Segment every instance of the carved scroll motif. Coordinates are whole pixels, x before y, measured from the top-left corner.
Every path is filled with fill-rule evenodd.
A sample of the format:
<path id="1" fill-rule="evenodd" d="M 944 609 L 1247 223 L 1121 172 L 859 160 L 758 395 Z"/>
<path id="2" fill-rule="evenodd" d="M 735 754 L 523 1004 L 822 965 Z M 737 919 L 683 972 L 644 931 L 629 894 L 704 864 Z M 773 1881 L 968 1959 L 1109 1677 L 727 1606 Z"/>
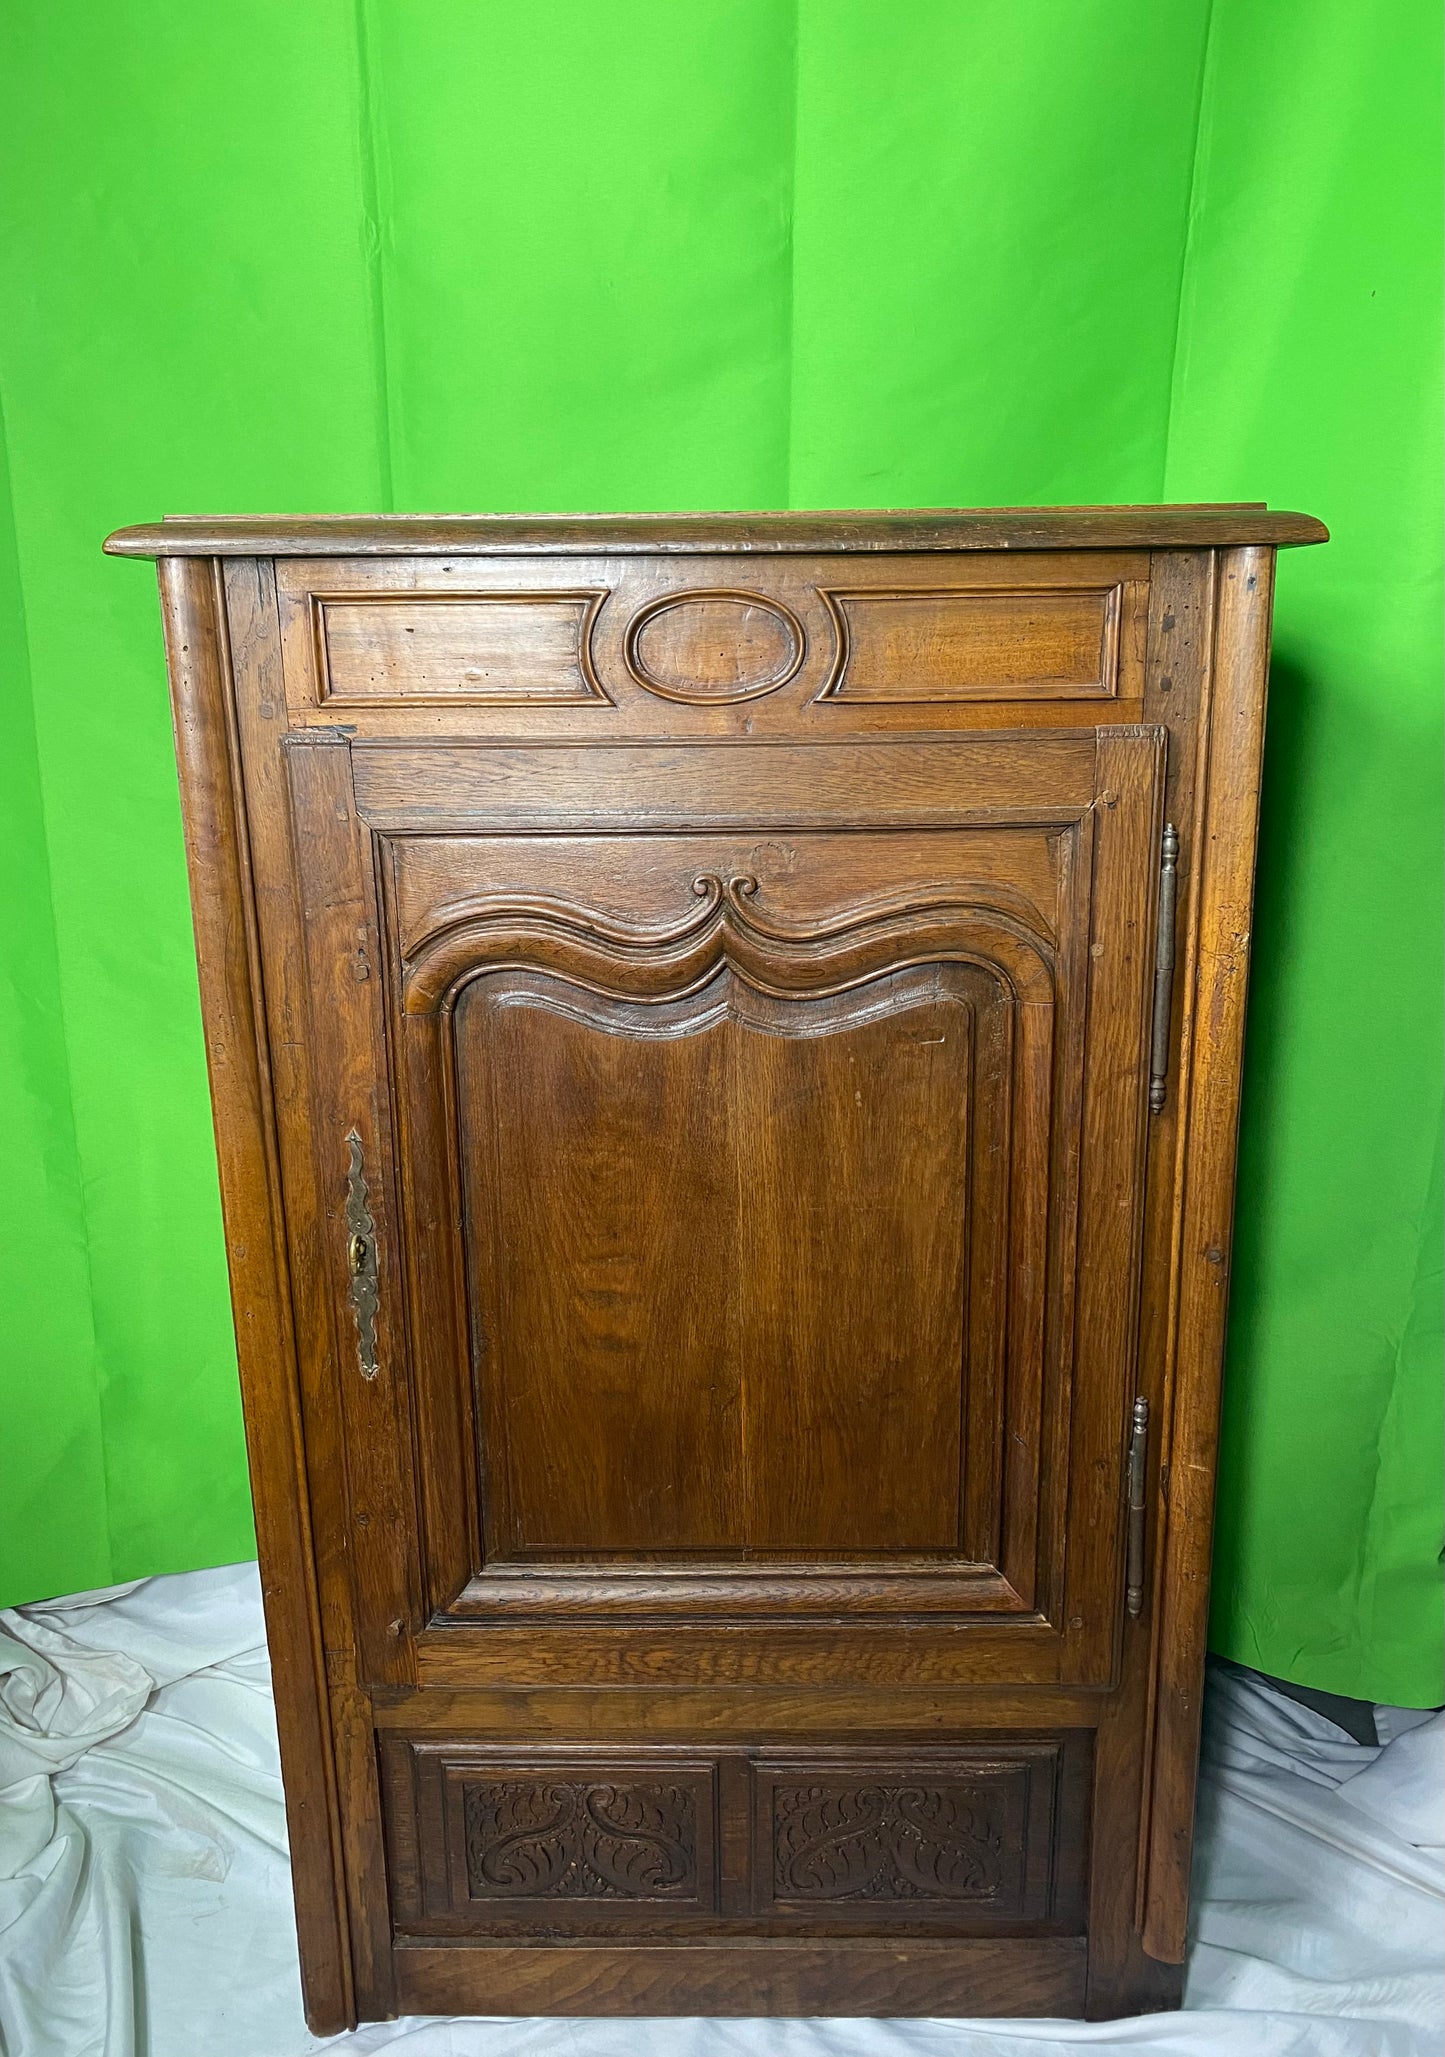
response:
<path id="1" fill-rule="evenodd" d="M 1055 944 L 1024 908 L 998 903 L 998 889 L 975 886 L 883 899 L 838 917 L 800 926 L 771 920 L 759 909 L 760 885 L 755 875 L 704 872 L 691 879 L 692 907 L 665 924 L 636 929 L 603 914 L 542 897 L 483 900 L 449 911 L 446 919 L 416 941 L 404 967 L 405 1008 L 413 1014 L 452 1003 L 460 985 L 495 963 L 524 963 L 577 978 L 594 989 L 626 991 L 632 997 L 660 998 L 689 991 L 712 970 L 726 963 L 764 990 L 792 989 L 802 977 L 811 986 L 855 983 L 897 963 L 968 957 L 1002 971 L 1020 1000 L 1054 1003 Z"/>
<path id="2" fill-rule="evenodd" d="M 775 1897 L 781 1901 L 881 1901 L 988 1902 L 1002 1891 L 1002 1835 L 983 1792 L 974 1786 L 926 1784 L 849 1786 L 841 1783 L 775 1787 L 773 1798 Z"/>
<path id="3" fill-rule="evenodd" d="M 464 1788 L 465 1849 L 469 1889 L 473 1898 L 674 1900 L 695 1898 L 699 1885 L 695 1795 L 683 1786 L 660 1783 L 538 1780 L 467 1783 Z"/>

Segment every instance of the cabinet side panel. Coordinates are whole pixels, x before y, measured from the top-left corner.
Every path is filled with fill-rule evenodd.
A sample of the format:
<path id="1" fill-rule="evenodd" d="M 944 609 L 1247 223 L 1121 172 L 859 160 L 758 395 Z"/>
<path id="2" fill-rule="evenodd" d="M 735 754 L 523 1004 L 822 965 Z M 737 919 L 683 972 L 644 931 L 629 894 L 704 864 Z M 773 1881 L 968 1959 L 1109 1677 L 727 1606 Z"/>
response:
<path id="1" fill-rule="evenodd" d="M 300 1413 L 250 870 L 218 569 L 207 560 L 162 559 L 159 573 L 208 1062 L 249 1461 L 285 1788 L 307 2019 L 322 2034 L 350 2025 L 355 2020 L 342 1898 L 334 1770 L 329 1741 L 323 1652 L 308 1513 Z"/>
<path id="2" fill-rule="evenodd" d="M 1178 1113 L 1188 1051 L 1195 921 L 1194 858 L 1204 793 L 1198 762 L 1213 625 L 1213 556 L 1207 552 L 1157 552 L 1152 562 L 1145 696 L 1146 719 L 1169 729 L 1163 819 L 1177 824 L 1182 841 L 1180 913 L 1167 1097 L 1163 1112 L 1144 1116 L 1148 1165 L 1135 1392 L 1149 1401 L 1151 1415 L 1146 1601 L 1138 1618 L 1120 1611 L 1120 1690 L 1102 1714 L 1096 1740 L 1089 1917 L 1088 2014 L 1097 2019 L 1179 2005 L 1182 1968 L 1144 1954 L 1142 1935 L 1153 1676 L 1161 1520 L 1159 1449 L 1166 1442 L 1176 1299 L 1174 1288 L 1182 1159 Z M 1126 1428 L 1120 1429 L 1114 1491 L 1121 1501 L 1125 1491 Z M 1148 984 L 1152 995 L 1156 929 L 1152 916 L 1145 950 Z M 1160 851 L 1157 839 L 1146 859 L 1157 880 Z"/>
<path id="3" fill-rule="evenodd" d="M 1199 870 L 1198 920 L 1179 1255 L 1177 1343 L 1163 1553 L 1158 1584 L 1158 1636 L 1143 1937 L 1147 1952 L 1169 1963 L 1182 1960 L 1186 1939 L 1189 1875 L 1206 1642 L 1221 1378 L 1226 1323 L 1246 994 L 1274 564 L 1270 548 L 1245 548 L 1222 553 L 1218 566 L 1215 654 L 1207 751 L 1207 790 L 1196 859 Z"/>

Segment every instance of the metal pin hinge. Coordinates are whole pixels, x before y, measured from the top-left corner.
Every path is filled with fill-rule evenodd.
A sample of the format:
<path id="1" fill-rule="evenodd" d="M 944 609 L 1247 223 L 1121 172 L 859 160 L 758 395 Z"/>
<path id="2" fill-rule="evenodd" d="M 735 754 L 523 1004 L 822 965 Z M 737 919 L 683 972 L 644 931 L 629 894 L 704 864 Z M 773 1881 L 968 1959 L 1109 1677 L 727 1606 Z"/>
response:
<path id="1" fill-rule="evenodd" d="M 1179 836 L 1173 824 L 1167 824 L 1163 832 L 1158 901 L 1156 956 L 1149 1095 L 1150 1112 L 1159 1113 L 1165 1105 L 1168 1070 L 1171 1021 L 1179 844 Z"/>
<path id="2" fill-rule="evenodd" d="M 1134 1400 L 1127 1462 L 1128 1510 L 1126 1589 L 1126 1607 L 1129 1616 L 1136 1617 L 1142 1613 L 1145 1579 L 1146 1493 L 1149 1415 L 1149 1402 L 1141 1397 Z"/>

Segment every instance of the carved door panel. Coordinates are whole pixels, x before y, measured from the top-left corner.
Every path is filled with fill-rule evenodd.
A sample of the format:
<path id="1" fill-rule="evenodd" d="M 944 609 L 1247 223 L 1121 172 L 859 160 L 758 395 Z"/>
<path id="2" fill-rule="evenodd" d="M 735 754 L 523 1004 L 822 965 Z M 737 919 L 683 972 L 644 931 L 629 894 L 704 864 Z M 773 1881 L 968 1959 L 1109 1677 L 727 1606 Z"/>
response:
<path id="1" fill-rule="evenodd" d="M 593 994 L 551 974 L 497 973 L 477 977 L 459 998 L 454 1026 L 468 1289 L 486 1468 L 483 1527 L 487 1563 L 936 1555 L 993 1560 L 987 1507 L 975 1506 L 970 1537 L 962 1493 L 961 1336 L 971 1296 L 978 1316 L 977 1363 L 996 1376 L 990 1306 L 1004 1230 L 1002 1099 L 1008 1084 L 1006 1026 L 995 983 L 970 964 L 927 964 L 880 974 L 842 992 L 760 992 L 726 964 L 685 998 L 638 1003 Z M 1048 1099 L 1038 1050 L 1025 1054 L 1037 1121 Z"/>
<path id="2" fill-rule="evenodd" d="M 488 819 L 441 751 L 423 791 L 378 749 L 360 764 L 352 800 L 382 977 L 370 983 L 373 1030 L 389 1089 L 354 1149 L 373 1152 L 381 1321 L 415 1458 L 398 1480 L 370 1646 L 409 1623 L 419 1647 L 510 1621 L 552 1626 L 921 1621 L 947 1633 L 957 1676 L 1104 1680 L 1111 1669 L 1119 1601 L 1119 1451 L 1127 1414 L 1140 1211 L 1146 961 L 1162 745 L 1154 730 L 1076 735 L 1055 797 L 1040 738 L 990 741 L 986 778 L 959 778 L 965 746 L 892 746 L 889 767 L 935 783 L 920 801 L 821 805 L 808 779 L 718 807 L 715 825 L 619 828 L 561 782 L 552 819 Z M 706 794 L 687 798 L 690 759 L 672 752 L 680 820 L 707 820 Z M 369 1280 L 346 1279 L 359 1358 L 368 1352 Z M 324 833 L 320 817 L 293 773 L 300 833 Z M 316 920 L 336 924 L 336 895 L 321 890 Z"/>

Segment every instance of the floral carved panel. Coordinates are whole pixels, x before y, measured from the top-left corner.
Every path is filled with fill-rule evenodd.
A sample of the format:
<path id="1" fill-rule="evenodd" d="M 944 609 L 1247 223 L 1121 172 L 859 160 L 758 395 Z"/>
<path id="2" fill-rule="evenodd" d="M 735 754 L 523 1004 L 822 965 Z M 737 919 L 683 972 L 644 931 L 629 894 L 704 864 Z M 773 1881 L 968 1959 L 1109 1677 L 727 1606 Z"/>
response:
<path id="1" fill-rule="evenodd" d="M 897 1919 L 936 1917 L 1014 1919 L 1047 1905 L 1057 1753 L 1037 1746 L 995 1760 L 983 1752 L 951 1754 L 930 1760 L 793 1764 L 761 1763 L 755 1768 L 757 1865 L 755 1904 L 778 1911 L 813 1909 Z"/>
<path id="2" fill-rule="evenodd" d="M 462 1787 L 467 1881 L 473 1899 L 693 1902 L 699 1887 L 698 1796 L 690 1784 L 646 1779 L 589 1780 L 581 1778 L 540 1777 L 468 1782 Z"/>

